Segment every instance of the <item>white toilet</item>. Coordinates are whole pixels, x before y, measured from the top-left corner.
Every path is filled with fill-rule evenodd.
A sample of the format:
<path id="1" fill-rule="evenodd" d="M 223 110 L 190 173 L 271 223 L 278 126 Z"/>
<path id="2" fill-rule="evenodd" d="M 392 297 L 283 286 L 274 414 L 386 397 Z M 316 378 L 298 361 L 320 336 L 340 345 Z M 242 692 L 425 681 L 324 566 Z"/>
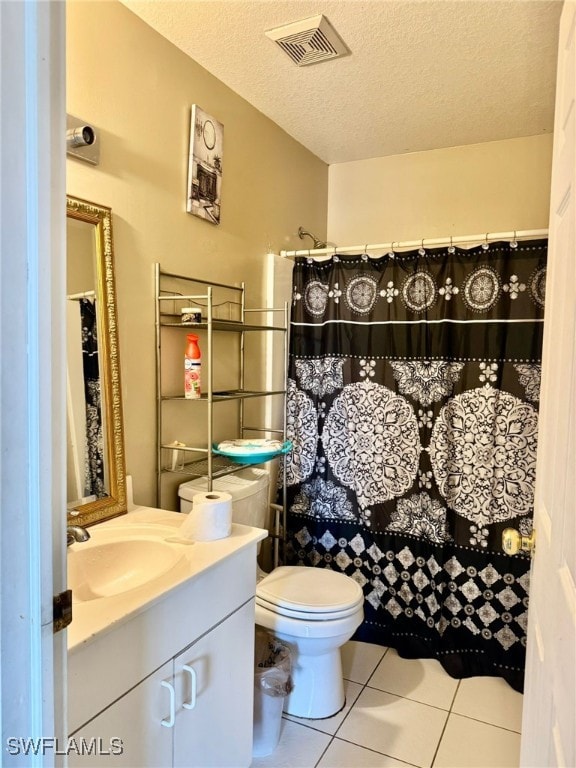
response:
<path id="1" fill-rule="evenodd" d="M 258 583 L 256 593 L 256 622 L 293 647 L 294 653 L 292 672 L 294 688 L 285 701 L 284 710 L 291 715 L 308 718 L 324 718 L 332 716 L 342 709 L 345 703 L 340 652 L 341 646 L 350 639 L 363 619 L 363 593 L 359 585 L 348 576 L 323 568 L 279 566 Z"/>
<path id="2" fill-rule="evenodd" d="M 292 673 L 294 689 L 285 701 L 284 710 L 294 716 L 315 719 L 330 717 L 342 709 L 345 703 L 340 653 L 341 646 L 350 639 L 363 620 L 363 591 L 352 578 L 328 569 L 292 566 L 279 566 L 258 581 L 256 592 L 256 622 L 291 646 L 294 652 Z M 266 528 L 268 509 L 268 474 L 265 470 L 250 468 L 214 481 L 213 490 L 230 492 L 233 498 L 233 522 Z M 194 494 L 206 490 L 206 480 L 198 479 L 181 485 L 179 490 L 181 511 L 186 512 L 191 509 L 191 499 Z"/>

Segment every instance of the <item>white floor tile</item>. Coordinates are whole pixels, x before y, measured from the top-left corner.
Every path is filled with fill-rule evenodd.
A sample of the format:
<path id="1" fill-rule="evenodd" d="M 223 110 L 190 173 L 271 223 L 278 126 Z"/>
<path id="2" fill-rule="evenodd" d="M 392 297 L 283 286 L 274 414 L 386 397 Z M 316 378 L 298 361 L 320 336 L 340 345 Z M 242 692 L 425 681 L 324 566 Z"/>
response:
<path id="1" fill-rule="evenodd" d="M 328 734 L 322 733 L 289 720 L 283 719 L 279 745 L 270 756 L 254 758 L 250 768 L 313 768 L 316 764 L 332 738 Z"/>
<path id="2" fill-rule="evenodd" d="M 431 765 L 448 713 L 436 708 L 367 687 L 361 694 L 338 732 L 338 737 L 417 766 L 427 767 Z"/>
<path id="3" fill-rule="evenodd" d="M 503 679 L 494 677 L 473 677 L 461 681 L 452 709 L 453 712 L 487 723 L 518 732 L 521 731 L 523 696 L 508 685 Z"/>
<path id="4" fill-rule="evenodd" d="M 343 672 L 344 678 L 363 685 L 367 682 L 370 676 L 386 652 L 388 648 L 378 645 L 355 641 L 349 641 L 342 646 L 341 653 Z"/>
<path id="5" fill-rule="evenodd" d="M 518 768 L 520 757 L 520 738 L 519 734 L 457 715 L 451 713 L 434 763 L 434 768 Z"/>
<path id="6" fill-rule="evenodd" d="M 400 762 L 392 758 L 364 748 L 338 739 L 334 739 L 318 764 L 318 768 L 409 768 L 409 764 L 405 762 Z"/>
<path id="7" fill-rule="evenodd" d="M 402 659 L 394 649 L 389 649 L 372 676 L 369 681 L 369 686 L 390 693 L 444 709 L 449 710 L 453 700 L 459 681 L 451 678 L 444 670 L 438 661 L 434 659 Z"/>
<path id="8" fill-rule="evenodd" d="M 323 719 L 316 719 L 298 718 L 285 713 L 284 717 L 295 722 L 305 725 L 328 734 L 335 734 L 362 690 L 362 685 L 345 680 L 344 683 L 346 702 L 345 708 L 332 717 Z"/>

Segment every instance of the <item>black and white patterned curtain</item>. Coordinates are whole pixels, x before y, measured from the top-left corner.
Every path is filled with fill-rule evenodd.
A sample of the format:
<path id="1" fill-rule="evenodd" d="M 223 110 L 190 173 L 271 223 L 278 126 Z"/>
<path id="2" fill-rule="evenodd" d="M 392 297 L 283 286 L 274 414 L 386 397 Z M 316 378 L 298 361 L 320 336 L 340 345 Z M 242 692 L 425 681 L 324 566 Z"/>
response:
<path id="1" fill-rule="evenodd" d="M 518 243 L 493 243 L 487 248 L 425 250 L 372 259 L 364 255 L 319 262 L 300 257 L 295 263 L 289 364 L 288 435 L 295 447 L 287 462 L 288 490 L 287 563 L 330 568 L 348 574 L 362 586 L 365 596 L 365 619 L 355 638 L 396 648 L 403 657 L 436 657 L 452 676 L 499 675 L 521 691 L 524 671 L 530 561 L 529 555 L 506 556 L 501 549 L 502 530 L 511 525 L 527 535 L 532 529 L 547 243 L 543 240 Z"/>
<path id="2" fill-rule="evenodd" d="M 84 298 L 79 301 L 80 307 L 82 334 L 82 351 L 85 399 L 86 405 L 86 447 L 85 464 L 84 495 L 89 496 L 93 495 L 100 499 L 107 494 L 104 479 L 104 448 L 101 409 L 101 385 L 99 371 L 97 327 L 96 304 L 88 299 Z"/>

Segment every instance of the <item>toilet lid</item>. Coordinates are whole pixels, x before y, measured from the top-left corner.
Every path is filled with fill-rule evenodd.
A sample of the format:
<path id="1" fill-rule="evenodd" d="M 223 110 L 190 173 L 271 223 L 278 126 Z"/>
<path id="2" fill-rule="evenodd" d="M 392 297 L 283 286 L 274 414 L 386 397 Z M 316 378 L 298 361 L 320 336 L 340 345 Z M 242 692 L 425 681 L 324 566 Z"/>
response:
<path id="1" fill-rule="evenodd" d="M 359 585 L 351 578 L 328 569 L 296 566 L 282 566 L 277 568 L 257 585 L 256 601 L 263 606 L 295 618 L 306 618 L 310 620 L 325 620 L 331 618 L 342 618 L 353 613 L 363 602 L 363 592 Z"/>

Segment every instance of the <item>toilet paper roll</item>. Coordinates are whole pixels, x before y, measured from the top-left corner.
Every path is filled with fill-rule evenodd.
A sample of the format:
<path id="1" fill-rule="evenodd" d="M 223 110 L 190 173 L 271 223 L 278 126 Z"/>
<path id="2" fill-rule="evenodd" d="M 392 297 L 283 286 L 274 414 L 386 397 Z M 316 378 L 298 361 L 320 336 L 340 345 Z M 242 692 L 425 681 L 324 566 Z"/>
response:
<path id="1" fill-rule="evenodd" d="M 180 528 L 179 535 L 183 538 L 192 539 L 196 541 L 209 541 L 227 537 L 231 534 L 232 516 L 232 497 L 229 493 L 210 491 L 209 492 L 194 494 L 192 501 L 192 508 Z"/>

